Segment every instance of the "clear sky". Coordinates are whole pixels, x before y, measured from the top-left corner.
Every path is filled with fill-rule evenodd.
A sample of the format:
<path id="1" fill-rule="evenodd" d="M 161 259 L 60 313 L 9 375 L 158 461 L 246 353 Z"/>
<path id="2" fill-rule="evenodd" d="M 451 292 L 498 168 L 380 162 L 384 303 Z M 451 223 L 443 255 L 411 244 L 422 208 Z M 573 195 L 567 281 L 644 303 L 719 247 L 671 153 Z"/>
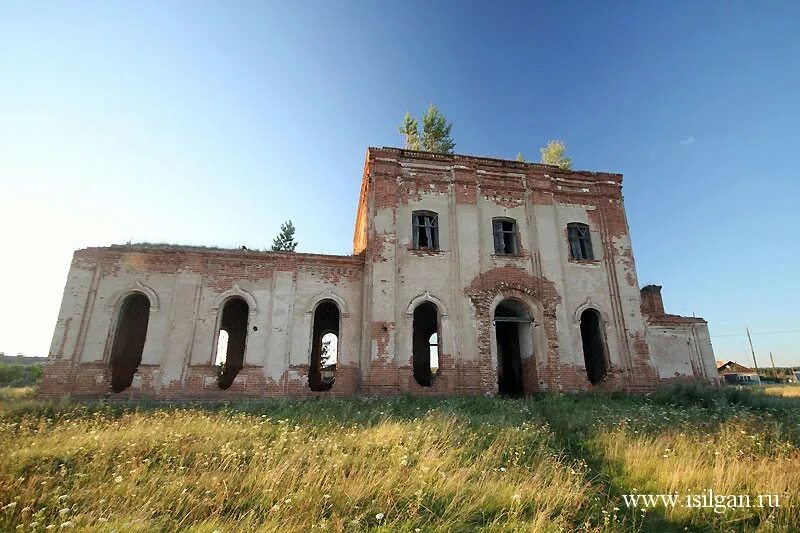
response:
<path id="1" fill-rule="evenodd" d="M 47 354 L 73 249 L 132 240 L 262 248 L 269 246 L 282 221 L 291 218 L 297 228 L 298 251 L 350 254 L 354 219 L 366 147 L 401 145 L 397 127 L 406 110 L 419 116 L 432 101 L 452 120 L 457 153 L 513 158 L 520 150 L 531 160 L 551 137 L 566 141 L 575 168 L 624 172 L 624 191 L 640 284 L 660 283 L 668 311 L 707 318 L 717 358 L 750 361 L 743 328 L 749 324 L 761 366 L 772 350 L 777 364 L 800 364 L 798 160 L 800 149 L 800 2 L 449 2 L 407 0 L 394 2 L 1 2 L 0 17 L 0 351 Z"/>

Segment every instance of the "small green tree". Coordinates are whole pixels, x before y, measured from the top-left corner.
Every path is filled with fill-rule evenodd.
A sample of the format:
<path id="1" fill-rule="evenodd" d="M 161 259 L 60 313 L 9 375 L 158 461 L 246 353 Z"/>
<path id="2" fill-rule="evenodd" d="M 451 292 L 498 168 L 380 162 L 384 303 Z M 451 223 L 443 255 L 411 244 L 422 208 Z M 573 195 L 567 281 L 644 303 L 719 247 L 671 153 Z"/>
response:
<path id="1" fill-rule="evenodd" d="M 554 165 L 564 169 L 570 169 L 572 164 L 571 158 L 566 156 L 566 146 L 562 141 L 556 140 L 550 140 L 547 145 L 541 149 L 541 162 L 545 164 Z"/>
<path id="2" fill-rule="evenodd" d="M 281 225 L 281 230 L 278 236 L 273 240 L 273 244 L 270 251 L 283 251 L 294 252 L 298 243 L 294 240 L 295 228 L 293 225 L 291 220 L 289 220 Z"/>
<path id="3" fill-rule="evenodd" d="M 525 162 L 525 160 L 523 154 L 520 152 L 517 153 L 516 160 L 518 162 Z"/>
<path id="4" fill-rule="evenodd" d="M 418 125 L 417 121 L 411 116 L 409 112 L 406 112 L 402 123 L 399 128 L 399 133 L 405 136 L 405 149 L 420 150 L 420 141 Z"/>
<path id="5" fill-rule="evenodd" d="M 427 111 L 422 117 L 423 133 L 422 131 L 421 145 L 423 150 L 431 152 L 444 153 L 452 154 L 455 146 L 455 143 L 450 136 L 452 126 L 433 104 L 430 104 Z"/>

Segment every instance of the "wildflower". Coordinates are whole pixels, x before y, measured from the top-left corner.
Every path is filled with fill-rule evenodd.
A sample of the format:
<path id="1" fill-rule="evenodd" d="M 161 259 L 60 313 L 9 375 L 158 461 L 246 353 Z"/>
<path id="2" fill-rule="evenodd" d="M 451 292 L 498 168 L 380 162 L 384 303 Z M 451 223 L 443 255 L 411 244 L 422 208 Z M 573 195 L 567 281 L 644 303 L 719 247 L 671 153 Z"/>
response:
<path id="1" fill-rule="evenodd" d="M 69 495 L 65 494 L 58 497 L 60 498 L 57 498 L 61 501 L 65 500 L 69 497 L 67 496 Z"/>
<path id="2" fill-rule="evenodd" d="M 381 521 L 384 517 L 385 516 L 384 513 L 377 513 L 375 516 L 376 520 Z"/>
<path id="3" fill-rule="evenodd" d="M 521 495 L 517 493 L 515 493 L 512 497 L 513 500 L 519 500 L 521 499 Z"/>
<path id="4" fill-rule="evenodd" d="M 332 497 L 328 494 L 324 494 L 323 496 L 324 500 L 325 498 L 326 500 L 331 498 Z"/>
<path id="5" fill-rule="evenodd" d="M 121 475 L 117 475 L 114 479 L 115 482 L 118 483 L 122 482 L 123 478 Z"/>
<path id="6" fill-rule="evenodd" d="M 16 508 L 17 502 L 11 502 L 3 507 L 2 509 L 4 510 Z"/>
<path id="7" fill-rule="evenodd" d="M 71 528 L 75 526 L 75 523 L 71 521 L 67 521 L 61 524 L 61 528 Z"/>
<path id="8" fill-rule="evenodd" d="M 70 509 L 68 508 L 63 508 L 59 510 L 59 515 L 63 516 L 64 515 L 70 512 Z"/>

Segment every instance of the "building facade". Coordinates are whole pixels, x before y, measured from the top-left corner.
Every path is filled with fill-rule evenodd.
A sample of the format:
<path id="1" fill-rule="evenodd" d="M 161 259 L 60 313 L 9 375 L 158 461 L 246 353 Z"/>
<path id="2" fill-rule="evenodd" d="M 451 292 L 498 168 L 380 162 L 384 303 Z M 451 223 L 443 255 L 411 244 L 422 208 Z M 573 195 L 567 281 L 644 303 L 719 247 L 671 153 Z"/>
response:
<path id="1" fill-rule="evenodd" d="M 154 245 L 131 245 L 79 250 L 74 253 L 41 389 L 42 395 L 193 397 L 383 394 L 527 394 L 539 391 L 625 390 L 646 392 L 668 378 L 719 382 L 705 320 L 665 314 L 658 285 L 639 288 L 622 196 L 622 175 L 565 170 L 547 165 L 387 148 L 368 149 L 356 217 L 352 256 L 343 256 Z"/>

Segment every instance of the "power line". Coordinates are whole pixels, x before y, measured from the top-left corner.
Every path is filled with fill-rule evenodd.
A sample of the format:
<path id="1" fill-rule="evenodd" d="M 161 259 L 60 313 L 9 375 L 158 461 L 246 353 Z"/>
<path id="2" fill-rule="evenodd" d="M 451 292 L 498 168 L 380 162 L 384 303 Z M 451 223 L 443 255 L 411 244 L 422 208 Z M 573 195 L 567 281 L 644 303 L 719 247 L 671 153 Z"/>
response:
<path id="1" fill-rule="evenodd" d="M 753 336 L 760 335 L 760 336 L 767 335 L 795 334 L 800 333 L 800 330 L 789 330 L 791 331 L 770 332 L 766 332 L 754 333 L 752 332 L 749 334 Z M 712 334 L 711 337 L 745 337 L 748 335 L 747 334 Z"/>

